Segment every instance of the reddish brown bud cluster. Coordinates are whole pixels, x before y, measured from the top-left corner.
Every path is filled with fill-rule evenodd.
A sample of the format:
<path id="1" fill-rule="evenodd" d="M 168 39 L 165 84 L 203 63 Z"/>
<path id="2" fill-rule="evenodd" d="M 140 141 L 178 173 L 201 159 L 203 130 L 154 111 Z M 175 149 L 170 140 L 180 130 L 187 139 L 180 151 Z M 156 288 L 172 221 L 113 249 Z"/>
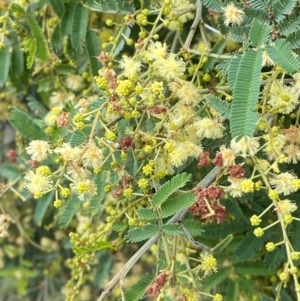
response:
<path id="1" fill-rule="evenodd" d="M 222 155 L 221 153 L 217 153 L 215 158 L 214 158 L 212 162 L 213 162 L 213 164 L 219 167 L 222 167 L 224 162 L 223 159 Z"/>
<path id="2" fill-rule="evenodd" d="M 35 160 L 32 160 L 28 161 L 29 166 L 33 168 L 37 167 L 39 165 L 39 161 Z"/>
<path id="3" fill-rule="evenodd" d="M 10 149 L 12 150 L 8 150 L 7 153 L 7 157 L 10 162 L 14 163 L 16 161 L 17 157 L 18 156 L 16 150 L 14 149 Z"/>
<path id="4" fill-rule="evenodd" d="M 102 65 L 106 65 L 110 60 L 110 58 L 108 54 L 104 52 L 100 52 L 102 53 L 96 58 L 99 60 L 100 63 L 101 61 Z"/>
<path id="5" fill-rule="evenodd" d="M 118 185 L 116 185 L 116 186 L 112 193 L 112 194 L 114 197 L 115 198 L 119 198 L 123 193 L 124 189 L 130 187 L 131 185 L 132 178 L 129 176 L 122 176 L 121 180 L 121 184 L 120 181 Z"/>
<path id="6" fill-rule="evenodd" d="M 209 165 L 210 163 L 210 161 L 209 152 L 202 152 L 199 157 L 199 161 L 197 165 L 200 169 L 200 167 L 205 167 Z"/>
<path id="7" fill-rule="evenodd" d="M 146 289 L 146 293 L 148 294 L 153 298 L 157 298 L 159 295 L 161 291 L 161 290 L 168 279 L 168 275 L 167 272 L 162 272 L 162 273 L 158 275 L 153 283 Z"/>
<path id="8" fill-rule="evenodd" d="M 166 107 L 161 105 L 158 105 L 152 108 L 149 108 L 148 110 L 150 113 L 157 114 L 165 113 L 167 110 L 167 108 Z"/>
<path id="9" fill-rule="evenodd" d="M 194 191 L 196 195 L 196 201 L 193 206 L 190 207 L 189 212 L 194 215 L 198 216 L 202 219 L 210 220 L 214 220 L 218 223 L 223 222 L 226 217 L 226 208 L 217 202 L 223 193 L 223 189 L 212 186 L 204 189 L 200 187 L 195 187 Z"/>
<path id="10" fill-rule="evenodd" d="M 233 178 L 239 179 L 244 177 L 245 173 L 245 168 L 244 170 L 240 164 L 236 166 L 231 166 L 229 167 L 230 177 Z"/>
<path id="11" fill-rule="evenodd" d="M 67 127 L 69 125 L 70 119 L 70 113 L 68 112 L 62 112 L 57 118 L 57 126 L 63 128 L 63 127 Z"/>
<path id="12" fill-rule="evenodd" d="M 125 152 L 126 152 L 128 148 L 132 147 L 132 149 L 135 149 L 135 145 L 131 137 L 127 136 L 125 137 L 124 137 L 120 140 L 119 145 L 120 143 L 120 148 Z"/>

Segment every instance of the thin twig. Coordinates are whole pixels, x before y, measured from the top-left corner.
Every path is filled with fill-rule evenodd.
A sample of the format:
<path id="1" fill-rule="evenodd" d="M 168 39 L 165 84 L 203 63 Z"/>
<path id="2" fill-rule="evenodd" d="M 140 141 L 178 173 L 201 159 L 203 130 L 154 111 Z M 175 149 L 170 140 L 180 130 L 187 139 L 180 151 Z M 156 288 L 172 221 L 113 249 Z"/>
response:
<path id="1" fill-rule="evenodd" d="M 197 0 L 196 5 L 196 13 L 194 21 L 191 27 L 188 35 L 183 46 L 183 49 L 189 49 L 190 47 L 190 45 L 196 31 L 197 27 L 199 23 L 202 19 L 202 5 L 201 1 Z"/>
<path id="2" fill-rule="evenodd" d="M 128 261 L 110 281 L 105 289 L 101 294 L 97 300 L 98 301 L 105 301 L 112 291 L 115 286 L 119 283 L 120 279 L 124 278 L 133 266 L 146 251 L 155 243 L 161 238 L 161 232 L 155 236 L 147 241 Z M 219 169 L 218 167 L 214 167 L 198 185 L 203 188 L 208 187 L 215 179 L 218 173 Z M 167 223 L 168 224 L 182 221 L 189 209 L 184 209 L 173 216 Z"/>

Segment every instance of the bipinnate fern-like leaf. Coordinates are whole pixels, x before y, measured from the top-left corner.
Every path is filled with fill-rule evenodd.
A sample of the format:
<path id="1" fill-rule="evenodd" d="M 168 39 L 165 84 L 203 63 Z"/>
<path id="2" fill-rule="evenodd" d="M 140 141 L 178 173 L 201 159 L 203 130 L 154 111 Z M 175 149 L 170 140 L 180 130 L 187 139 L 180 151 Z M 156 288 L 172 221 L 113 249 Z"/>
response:
<path id="1" fill-rule="evenodd" d="M 216 54 L 220 54 L 222 53 L 224 49 L 226 44 L 226 40 L 224 39 L 220 39 L 213 47 L 211 51 L 212 53 Z M 203 70 L 207 73 L 213 69 L 217 60 L 215 57 L 209 57 L 206 63 L 203 64 Z"/>
<path id="2" fill-rule="evenodd" d="M 204 231 L 200 222 L 194 219 L 184 219 L 183 224 L 186 229 L 187 229 L 192 236 L 197 236 L 201 235 Z"/>
<path id="3" fill-rule="evenodd" d="M 63 13 L 64 15 L 65 8 L 64 1 L 62 0 L 49 0 L 50 4 L 55 12 L 59 17 L 62 17 Z"/>
<path id="4" fill-rule="evenodd" d="M 255 236 L 252 232 L 248 232 L 244 238 L 240 243 L 235 252 L 236 260 L 242 262 L 248 261 L 252 259 L 257 253 L 261 248 L 263 246 L 264 242 L 263 238 L 259 238 Z"/>
<path id="5" fill-rule="evenodd" d="M 36 122 L 31 117 L 21 110 L 15 107 L 12 111 L 8 116 L 8 120 L 10 124 L 24 136 L 31 140 L 47 140 L 47 137 L 44 132 Z"/>
<path id="6" fill-rule="evenodd" d="M 282 36 L 283 35 L 289 35 L 299 30 L 300 28 L 300 16 L 296 15 L 297 14 L 293 14 L 289 16 L 288 16 L 283 20 L 277 24 L 279 30 Z"/>
<path id="7" fill-rule="evenodd" d="M 236 301 L 238 300 L 239 292 L 239 282 L 238 280 L 232 281 L 234 280 L 229 280 L 227 284 L 226 294 L 225 292 L 223 301 Z"/>
<path id="8" fill-rule="evenodd" d="M 253 300 L 253 297 L 257 294 L 257 290 L 254 286 L 252 281 L 251 280 L 246 278 L 246 277 L 239 276 L 239 288 L 242 293 L 247 296 L 249 300 Z"/>
<path id="9" fill-rule="evenodd" d="M 73 0 L 65 4 L 65 10 L 61 20 L 61 24 L 60 28 L 61 34 L 62 36 L 66 36 L 71 34 L 73 26 L 75 11 L 76 8 L 78 3 L 78 0 Z"/>
<path id="10" fill-rule="evenodd" d="M 241 43 L 244 41 L 250 39 L 248 38 L 249 36 L 250 26 L 248 25 L 242 25 L 244 26 L 234 27 L 230 28 L 229 38 L 239 43 Z"/>
<path id="11" fill-rule="evenodd" d="M 138 208 L 137 215 L 138 213 L 138 218 L 142 220 L 153 220 L 157 218 L 157 215 L 153 209 L 149 208 L 140 208 L 139 210 Z"/>
<path id="12" fill-rule="evenodd" d="M 135 1 L 127 0 L 87 0 L 84 5 L 85 5 L 90 9 L 94 11 L 115 14 L 129 14 L 135 11 L 134 2 Z"/>
<path id="13" fill-rule="evenodd" d="M 262 62 L 262 50 L 256 51 L 249 49 L 243 55 L 237 66 L 231 64 L 230 67 L 235 69 L 229 71 L 232 72 L 236 71 L 236 79 L 233 91 L 233 99 L 231 107 L 230 127 L 230 131 L 233 138 L 251 137 L 253 136 L 257 119 L 257 114 L 254 109 L 259 97 L 260 81 L 260 74 Z"/>
<path id="14" fill-rule="evenodd" d="M 249 0 L 248 3 L 250 4 L 251 8 L 260 9 L 265 9 L 268 0 Z"/>
<path id="15" fill-rule="evenodd" d="M 3 87 L 8 78 L 9 70 L 11 63 L 11 47 L 7 46 L 5 48 L 1 49 L 0 50 L 0 87 Z"/>
<path id="16" fill-rule="evenodd" d="M 107 171 L 102 171 L 96 178 L 94 181 L 95 184 L 97 188 L 97 195 L 93 197 L 90 201 L 90 205 L 89 208 L 91 211 L 93 216 L 99 213 L 101 205 L 105 195 L 105 191 L 104 188 L 106 184 L 106 181 L 108 173 Z"/>
<path id="17" fill-rule="evenodd" d="M 271 25 L 268 25 L 259 21 L 256 19 L 254 19 L 250 31 L 250 39 L 252 43 L 255 47 L 259 47 L 259 46 L 263 45 L 269 40 L 272 27 Z"/>
<path id="18" fill-rule="evenodd" d="M 138 242 L 151 238 L 157 234 L 159 233 L 159 227 L 158 225 L 150 224 L 149 225 L 145 225 L 141 227 L 132 228 L 130 229 L 125 237 L 126 237 L 128 242 L 132 242 L 133 243 Z"/>
<path id="19" fill-rule="evenodd" d="M 202 3 L 208 8 L 213 11 L 218 12 L 222 12 L 222 2 L 218 0 L 203 0 Z"/>
<path id="20" fill-rule="evenodd" d="M 281 247 L 277 247 L 274 251 L 270 252 L 268 252 L 265 254 L 263 262 L 265 266 L 269 267 L 271 269 L 275 269 L 279 268 L 286 259 L 286 256 L 285 249 Z"/>
<path id="21" fill-rule="evenodd" d="M 37 42 L 36 38 L 32 37 L 25 37 L 22 42 L 22 46 L 24 47 L 25 52 L 28 52 L 26 62 L 26 67 L 29 69 L 31 69 L 33 65 L 37 49 Z"/>
<path id="22" fill-rule="evenodd" d="M 240 63 L 242 56 L 242 54 L 235 54 L 231 60 L 230 61 L 228 69 L 228 83 L 231 89 L 232 90 L 233 90 L 236 82 L 237 73 Z"/>
<path id="23" fill-rule="evenodd" d="M 231 111 L 230 105 L 227 101 L 223 100 L 220 97 L 210 94 L 206 96 L 206 101 L 209 107 L 210 107 L 216 111 L 220 116 L 222 120 L 229 119 L 230 117 L 230 109 Z"/>
<path id="24" fill-rule="evenodd" d="M 165 218 L 174 214 L 182 210 L 187 208 L 193 204 L 195 196 L 194 195 L 191 191 L 190 191 L 168 200 L 164 202 L 161 206 L 161 218 Z"/>
<path id="25" fill-rule="evenodd" d="M 294 56 L 292 52 L 290 43 L 287 40 L 283 39 L 278 39 L 275 41 L 275 45 L 268 45 L 266 46 L 266 50 L 268 54 L 275 63 L 279 65 L 289 74 L 293 74 L 297 72 L 300 68 L 300 60 Z"/>
<path id="26" fill-rule="evenodd" d="M 70 141 L 70 145 L 73 146 L 71 147 L 78 146 L 84 142 L 85 140 L 85 138 L 83 134 L 79 131 L 75 131 L 72 135 Z"/>
<path id="27" fill-rule="evenodd" d="M 250 263 L 252 264 L 247 263 L 241 264 L 242 263 L 237 264 L 234 266 L 235 270 L 235 272 L 241 274 L 245 275 L 260 276 L 270 276 L 275 274 L 277 272 L 274 270 L 270 269 L 270 267 L 268 266 L 263 266 L 260 264 L 256 264 L 252 262 Z"/>
<path id="28" fill-rule="evenodd" d="M 78 3 L 75 9 L 74 14 L 74 20 L 72 28 L 71 41 L 72 45 L 76 51 L 82 51 L 84 43 L 83 43 L 86 36 L 88 19 L 88 12 L 87 8 L 82 5 L 83 4 Z"/>
<path id="29" fill-rule="evenodd" d="M 171 224 L 166 224 L 162 225 L 162 230 L 165 234 L 174 236 L 178 235 L 183 234 L 183 231 L 181 225 L 177 224 L 173 224 L 175 223 Z"/>
<path id="30" fill-rule="evenodd" d="M 29 12 L 27 12 L 26 15 L 26 19 L 30 28 L 34 35 L 37 43 L 37 49 L 36 53 L 39 59 L 43 60 L 41 61 L 46 61 L 48 57 L 48 51 L 47 42 L 45 37 L 33 13 Z"/>
<path id="31" fill-rule="evenodd" d="M 127 159 L 125 165 L 125 169 L 129 175 L 136 176 L 137 170 L 137 162 L 132 148 L 130 147 L 127 151 Z"/>
<path id="32" fill-rule="evenodd" d="M 293 50 L 299 48 L 300 46 L 300 30 L 298 30 L 291 33 L 291 34 L 286 37 L 287 41 L 291 44 L 291 47 Z"/>
<path id="33" fill-rule="evenodd" d="M 92 72 L 94 76 L 98 75 L 98 71 L 101 67 L 101 64 L 97 58 L 100 55 L 101 51 L 100 43 L 99 38 L 96 32 L 91 30 L 89 30 L 87 31 L 86 42 L 87 50 L 91 66 Z"/>
<path id="34" fill-rule="evenodd" d="M 131 31 L 131 26 L 133 25 L 128 25 L 124 30 L 122 36 L 117 42 L 117 44 L 114 51 L 113 56 L 115 57 L 121 52 L 124 47 L 125 43 L 125 39 L 128 38 L 129 38 Z"/>
<path id="35" fill-rule="evenodd" d="M 152 204 L 156 207 L 160 207 L 167 199 L 170 196 L 177 190 L 182 187 L 190 180 L 191 176 L 186 173 L 182 173 L 173 177 L 173 178 L 162 185 L 158 190 L 154 196 L 152 200 Z"/>
<path id="36" fill-rule="evenodd" d="M 82 202 L 79 200 L 76 194 L 72 194 L 65 207 L 63 211 L 63 212 L 59 218 L 58 222 L 61 228 L 66 229 L 68 225 L 69 225 L 77 211 L 78 211 Z"/>
<path id="37" fill-rule="evenodd" d="M 151 283 L 153 281 L 153 277 L 149 274 L 146 274 L 141 278 L 133 285 L 125 291 L 125 300 L 135 301 L 139 301 L 143 296 L 146 289 Z M 122 301 L 122 299 L 120 298 L 116 301 Z"/>
<path id="38" fill-rule="evenodd" d="M 117 232 L 122 232 L 128 228 L 126 227 L 128 227 L 126 223 L 121 221 L 115 221 L 112 226 L 112 229 Z"/>
<path id="39" fill-rule="evenodd" d="M 204 291 L 205 292 L 209 292 L 213 289 L 214 289 L 221 283 L 228 278 L 228 276 L 230 272 L 230 268 L 228 267 L 220 267 L 217 272 L 205 278 Z"/>
<path id="40" fill-rule="evenodd" d="M 274 19 L 278 22 L 282 21 L 286 16 L 286 15 L 290 14 L 297 3 L 297 0 L 276 0 L 271 2 L 272 4 L 272 11 Z"/>

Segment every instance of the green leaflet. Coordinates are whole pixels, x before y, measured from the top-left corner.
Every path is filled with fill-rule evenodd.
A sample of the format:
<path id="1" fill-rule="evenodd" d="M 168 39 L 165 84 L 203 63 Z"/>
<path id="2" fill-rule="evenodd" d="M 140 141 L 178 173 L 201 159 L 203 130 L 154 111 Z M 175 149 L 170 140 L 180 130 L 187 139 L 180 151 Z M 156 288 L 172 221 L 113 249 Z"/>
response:
<path id="1" fill-rule="evenodd" d="M 25 51 L 28 52 L 26 63 L 26 67 L 29 69 L 31 69 L 33 65 L 37 48 L 37 42 L 35 38 L 33 37 L 25 37 L 23 41 L 22 42 L 22 46 L 23 46 Z"/>
<path id="2" fill-rule="evenodd" d="M 86 139 L 85 135 L 80 131 L 75 131 L 71 136 L 70 141 L 71 142 L 69 142 L 72 147 L 78 146 L 82 144 Z"/>
<path id="3" fill-rule="evenodd" d="M 229 277 L 230 269 L 229 267 L 221 267 L 217 272 L 205 278 L 204 292 L 209 292 L 213 289 L 214 289 L 222 282 Z"/>
<path id="4" fill-rule="evenodd" d="M 0 88 L 1 86 L 2 88 L 7 80 L 10 66 L 11 58 L 10 60 L 11 54 L 11 47 L 6 46 L 6 47 L 0 50 Z"/>
<path id="5" fill-rule="evenodd" d="M 136 10 L 135 9 L 134 5 L 134 1 L 128 0 L 87 0 L 86 2 L 85 0 L 85 5 L 90 9 L 94 11 L 110 13 L 115 14 L 127 14 L 131 13 Z"/>
<path id="6" fill-rule="evenodd" d="M 229 119 L 231 110 L 231 108 L 230 104 L 226 101 L 221 99 L 220 97 L 211 94 L 206 96 L 206 100 L 207 104 L 219 114 L 223 120 L 225 119 Z"/>
<path id="7" fill-rule="evenodd" d="M 236 260 L 240 262 L 243 262 L 251 260 L 263 246 L 264 242 L 263 238 L 259 238 L 255 236 L 252 232 L 248 232 L 238 247 L 235 252 Z"/>
<path id="8" fill-rule="evenodd" d="M 126 27 L 122 34 L 122 36 L 117 42 L 116 48 L 115 48 L 113 56 L 115 57 L 121 52 L 124 47 L 125 43 L 125 38 L 129 38 L 131 31 L 130 25 Z"/>
<path id="9" fill-rule="evenodd" d="M 69 224 L 76 213 L 79 209 L 82 202 L 78 199 L 77 195 L 73 193 L 67 203 L 63 210 L 63 212 L 59 218 L 58 222 L 61 228 L 66 229 Z"/>
<path id="10" fill-rule="evenodd" d="M 158 207 L 166 201 L 168 197 L 172 194 L 177 190 L 182 187 L 190 180 L 191 176 L 186 173 L 182 173 L 173 177 L 173 178 L 162 185 L 158 190 L 154 196 L 152 200 L 152 204 L 156 207 Z"/>
<path id="11" fill-rule="evenodd" d="M 99 38 L 96 32 L 92 31 L 93 30 L 89 30 L 87 31 L 86 40 L 86 44 L 90 62 L 91 66 L 92 72 L 94 76 L 98 75 L 98 70 L 102 67 L 100 62 L 99 62 L 97 58 L 100 54 L 101 50 Z"/>
<path id="12" fill-rule="evenodd" d="M 99 213 L 100 209 L 101 206 L 104 199 L 105 193 L 104 188 L 106 184 L 106 181 L 108 173 L 107 171 L 102 171 L 96 178 L 94 182 L 95 182 L 97 189 L 97 195 L 95 196 L 91 199 L 89 208 L 91 211 L 93 216 L 97 215 Z"/>
<path id="13" fill-rule="evenodd" d="M 250 32 L 250 39 L 252 43 L 255 47 L 258 47 L 264 44 L 269 40 L 271 32 L 272 26 L 266 24 L 261 22 L 256 19 L 254 19 Z"/>
<path id="14" fill-rule="evenodd" d="M 299 30 L 300 28 L 300 16 L 295 15 L 297 14 L 293 14 L 290 16 L 288 16 L 283 20 L 277 24 L 278 28 L 280 32 L 281 33 L 285 35 L 289 35 Z M 288 38 L 287 36 L 287 40 L 289 40 Z"/>
<path id="15" fill-rule="evenodd" d="M 14 47 L 13 48 L 11 60 L 11 71 L 19 76 L 23 73 L 24 69 L 24 54 L 21 48 L 21 44 L 19 38 L 16 38 Z M 0 69 L 0 73 L 3 71 L 1 66 Z M 0 61 L 1 63 L 1 59 L 0 57 Z M 1 74 L 0 77 L 1 78 Z"/>
<path id="16" fill-rule="evenodd" d="M 260 74 L 262 62 L 262 50 L 256 51 L 250 49 L 244 53 L 241 58 L 238 65 L 234 64 L 230 64 L 230 73 L 236 72 L 236 79 L 233 91 L 233 99 L 231 107 L 230 131 L 233 138 L 252 137 L 255 129 L 255 124 L 257 120 L 257 114 L 254 109 L 259 96 L 260 82 Z"/>
<path id="17" fill-rule="evenodd" d="M 203 231 L 201 223 L 199 221 L 192 219 L 184 219 L 183 224 L 185 228 L 189 231 L 192 236 L 197 236 L 201 235 L 204 231 Z"/>
<path id="18" fill-rule="evenodd" d="M 280 265 L 286 260 L 286 256 L 285 249 L 281 247 L 277 247 L 274 251 L 270 252 L 268 252 L 265 254 L 263 262 L 265 266 L 269 267 L 270 269 L 274 269 L 279 268 Z M 298 249 L 299 248 L 293 247 L 296 249 Z M 292 245 L 294 246 L 294 244 Z"/>
<path id="19" fill-rule="evenodd" d="M 31 140 L 47 140 L 47 136 L 46 135 L 37 123 L 33 120 L 31 116 L 27 115 L 26 113 L 15 107 L 9 115 L 8 118 L 9 123 L 24 136 L 30 139 Z"/>
<path id="20" fill-rule="evenodd" d="M 130 147 L 127 151 L 127 159 L 125 165 L 125 169 L 129 175 L 131 175 L 135 177 L 137 172 L 137 163 L 132 147 Z"/>
<path id="21" fill-rule="evenodd" d="M 43 198 L 37 200 L 37 203 L 34 214 L 34 220 L 36 224 L 40 224 L 46 213 L 49 206 L 54 199 L 54 191 L 50 191 L 52 192 L 48 193 L 42 197 Z"/>
<path id="22" fill-rule="evenodd" d="M 83 48 L 83 42 L 85 38 L 87 30 L 88 16 L 88 10 L 84 6 L 79 3 L 76 7 L 74 13 L 74 19 L 72 28 L 71 41 L 72 45 L 76 51 L 80 51 L 81 52 Z"/>
<path id="23" fill-rule="evenodd" d="M 240 204 L 236 199 L 230 198 L 229 199 L 228 198 L 224 204 L 228 212 L 234 216 L 237 221 L 243 221 L 247 223 L 249 223 L 248 219 L 245 216 L 242 209 L 241 210 Z"/>
<path id="24" fill-rule="evenodd" d="M 27 12 L 26 17 L 28 24 L 36 39 L 37 45 L 37 52 L 36 50 L 37 57 L 43 61 L 46 61 L 48 57 L 48 49 L 46 39 L 35 17 L 31 12 Z"/>
<path id="25" fill-rule="evenodd" d="M 111 269 L 112 265 L 113 258 L 110 253 L 106 252 L 107 251 L 102 251 L 97 259 L 98 259 L 100 264 L 98 264 L 98 265 L 95 276 L 93 279 L 94 285 L 98 288 L 103 288 L 104 286 L 104 282 L 107 277 L 108 276 Z"/>
<path id="26" fill-rule="evenodd" d="M 229 283 L 227 284 L 227 288 L 226 292 L 224 296 L 224 301 L 236 301 L 238 299 L 239 291 L 239 281 L 237 280 L 235 281 L 229 280 Z"/>
<path id="27" fill-rule="evenodd" d="M 125 300 L 128 301 L 139 301 L 144 295 L 144 293 L 146 289 L 151 283 L 153 280 L 153 276 L 152 276 L 149 274 L 145 274 L 142 278 L 138 280 L 138 282 L 133 285 L 128 289 L 126 290 L 125 295 Z M 121 298 L 120 298 L 116 301 L 121 301 Z"/>
<path id="28" fill-rule="evenodd" d="M 222 53 L 224 49 L 226 44 L 226 40 L 224 39 L 220 39 L 213 47 L 211 51 L 211 53 L 217 54 L 221 54 Z M 203 68 L 206 73 L 207 73 L 213 69 L 217 60 L 217 59 L 213 57 L 209 57 L 206 63 L 203 64 Z"/>
<path id="29" fill-rule="evenodd" d="M 222 12 L 222 5 L 221 1 L 217 0 L 203 0 L 202 2 L 205 6 L 213 11 L 218 12 Z"/>
<path id="30" fill-rule="evenodd" d="M 166 224 L 162 225 L 162 230 L 165 234 L 174 236 L 183 234 L 183 231 L 181 225 L 177 224 L 173 224 L 175 223 L 171 224 Z"/>
<path id="31" fill-rule="evenodd" d="M 61 35 L 63 36 L 70 35 L 72 31 L 74 17 L 75 9 L 78 3 L 78 0 L 73 0 L 66 4 L 65 5 L 65 11 L 62 17 L 61 22 L 60 31 L 61 29 Z"/>
<path id="32" fill-rule="evenodd" d="M 159 229 L 158 225 L 157 225 L 149 224 L 151 225 L 147 225 L 140 227 L 132 228 L 130 229 L 125 237 L 126 237 L 128 242 L 133 242 L 131 243 L 138 242 L 139 242 L 150 238 L 154 236 L 159 233 Z"/>
<path id="33" fill-rule="evenodd" d="M 127 229 L 127 224 L 121 221 L 115 221 L 112 226 L 112 229 L 117 232 L 121 232 Z"/>
<path id="34" fill-rule="evenodd" d="M 266 50 L 269 55 L 274 62 L 281 66 L 287 73 L 292 74 L 296 73 L 300 68 L 300 61 L 294 56 L 292 52 L 290 43 L 287 40 L 283 39 L 278 39 L 275 41 L 275 45 L 272 46 L 268 45 L 266 46 Z"/>
<path id="35" fill-rule="evenodd" d="M 297 3 L 297 0 L 277 0 L 271 2 L 272 4 L 272 12 L 275 19 L 278 22 L 282 20 L 290 13 Z"/>
<path id="36" fill-rule="evenodd" d="M 239 276 L 239 290 L 243 292 L 249 299 L 250 300 L 252 300 L 253 296 L 255 296 L 257 294 L 257 290 L 254 286 L 252 281 L 247 279 L 244 277 Z"/>
<path id="37" fill-rule="evenodd" d="M 269 268 L 268 266 L 264 267 L 260 264 L 250 263 L 252 264 L 239 264 L 235 265 L 235 272 L 239 273 L 240 274 L 247 275 L 264 276 L 273 275 L 277 272 L 276 271 Z"/>
<path id="38" fill-rule="evenodd" d="M 52 7 L 56 14 L 60 17 L 64 14 L 65 8 L 63 0 L 48 0 L 50 3 Z"/>
<path id="39" fill-rule="evenodd" d="M 140 208 L 140 210 L 139 208 L 137 212 L 138 214 L 138 218 L 144 220 L 153 220 L 157 218 L 157 215 L 153 209 L 147 208 Z"/>
<path id="40" fill-rule="evenodd" d="M 161 218 L 165 218 L 174 214 L 182 210 L 187 208 L 193 204 L 195 196 L 194 195 L 191 191 L 188 192 L 180 195 L 172 199 L 169 199 L 162 204 L 161 207 Z"/>

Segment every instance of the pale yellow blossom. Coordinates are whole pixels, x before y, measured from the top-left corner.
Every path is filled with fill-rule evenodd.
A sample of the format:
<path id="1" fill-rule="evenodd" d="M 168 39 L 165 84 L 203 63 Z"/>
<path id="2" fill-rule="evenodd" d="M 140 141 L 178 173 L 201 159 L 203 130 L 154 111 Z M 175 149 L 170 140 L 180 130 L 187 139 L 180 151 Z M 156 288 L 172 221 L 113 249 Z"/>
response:
<path id="1" fill-rule="evenodd" d="M 30 142 L 29 146 L 25 148 L 26 152 L 30 155 L 32 160 L 35 160 L 40 162 L 47 158 L 48 155 L 52 152 L 50 146 L 49 142 L 41 140 L 34 140 Z"/>

